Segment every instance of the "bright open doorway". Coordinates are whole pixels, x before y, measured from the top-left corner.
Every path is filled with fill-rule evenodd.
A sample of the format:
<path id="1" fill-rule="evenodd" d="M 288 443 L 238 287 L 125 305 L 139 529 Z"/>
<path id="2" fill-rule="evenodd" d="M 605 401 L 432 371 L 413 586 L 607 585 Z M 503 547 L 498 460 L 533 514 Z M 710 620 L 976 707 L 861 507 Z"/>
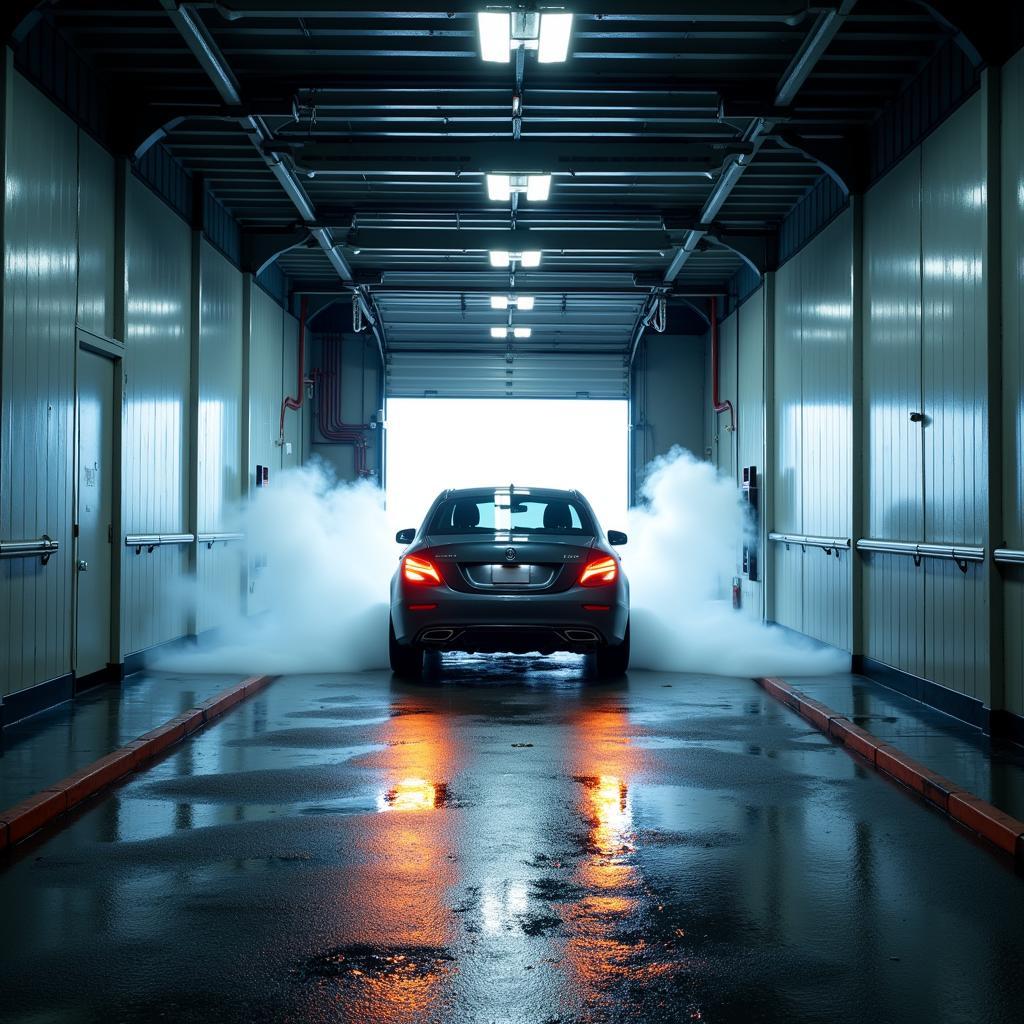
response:
<path id="1" fill-rule="evenodd" d="M 441 398 L 397 398 L 387 401 L 386 488 L 389 521 L 397 529 L 419 525 L 431 501 L 443 488 L 505 484 L 578 489 L 588 498 L 605 529 L 625 529 L 625 514 L 628 503 L 628 401 L 622 400 L 447 399 Z"/>

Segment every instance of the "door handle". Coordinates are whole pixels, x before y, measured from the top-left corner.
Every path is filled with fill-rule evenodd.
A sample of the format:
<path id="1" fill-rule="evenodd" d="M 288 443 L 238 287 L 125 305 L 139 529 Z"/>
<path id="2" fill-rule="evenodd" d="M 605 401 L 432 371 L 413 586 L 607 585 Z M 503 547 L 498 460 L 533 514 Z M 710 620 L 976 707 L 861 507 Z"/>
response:
<path id="1" fill-rule="evenodd" d="M 77 564 L 78 571 L 83 572 L 88 571 L 89 563 L 85 560 L 79 560 Z"/>

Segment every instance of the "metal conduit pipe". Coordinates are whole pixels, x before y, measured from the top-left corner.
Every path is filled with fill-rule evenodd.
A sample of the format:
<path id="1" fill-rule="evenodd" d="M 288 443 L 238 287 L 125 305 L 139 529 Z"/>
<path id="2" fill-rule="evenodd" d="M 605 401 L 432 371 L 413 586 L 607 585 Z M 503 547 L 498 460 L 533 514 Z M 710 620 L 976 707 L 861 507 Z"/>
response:
<path id="1" fill-rule="evenodd" d="M 285 410 L 297 411 L 302 409 L 307 379 L 305 375 L 305 337 L 307 313 L 307 296 L 301 298 L 298 342 L 297 365 L 297 391 L 295 397 L 285 396 L 281 403 L 279 426 L 278 445 L 283 447 L 284 443 Z"/>
<path id="2" fill-rule="evenodd" d="M 719 391 L 720 370 L 719 365 L 719 340 L 717 314 L 717 303 L 716 299 L 710 299 L 710 306 L 711 371 L 712 375 L 712 401 L 714 413 L 719 414 L 727 410 L 730 414 L 730 424 L 727 429 L 731 432 L 736 432 L 736 418 L 733 403 L 729 400 L 721 401 Z"/>

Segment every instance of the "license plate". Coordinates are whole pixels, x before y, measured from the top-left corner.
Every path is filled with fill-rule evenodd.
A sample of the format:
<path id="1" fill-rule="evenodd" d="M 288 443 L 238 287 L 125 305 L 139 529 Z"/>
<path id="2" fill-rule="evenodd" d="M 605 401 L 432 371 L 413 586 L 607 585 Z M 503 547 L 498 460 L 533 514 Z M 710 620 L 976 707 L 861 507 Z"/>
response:
<path id="1" fill-rule="evenodd" d="M 492 565 L 491 570 L 491 581 L 493 585 L 526 585 L 530 583 L 530 565 Z"/>

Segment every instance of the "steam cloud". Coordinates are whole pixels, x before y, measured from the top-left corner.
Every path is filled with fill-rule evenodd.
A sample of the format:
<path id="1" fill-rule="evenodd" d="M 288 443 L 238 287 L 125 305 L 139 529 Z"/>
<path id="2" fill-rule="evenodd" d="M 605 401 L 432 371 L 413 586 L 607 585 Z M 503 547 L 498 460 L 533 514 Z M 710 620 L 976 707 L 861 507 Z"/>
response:
<path id="1" fill-rule="evenodd" d="M 266 614 L 249 618 L 239 615 L 223 626 L 220 644 L 163 657 L 156 667 L 184 671 L 288 674 L 386 669 L 389 584 L 399 553 L 385 515 L 381 491 L 369 483 L 336 484 L 321 465 L 315 463 L 280 475 L 273 487 L 258 492 L 241 514 L 250 557 L 265 561 L 256 590 L 267 602 Z M 643 488 L 644 506 L 631 510 L 629 544 L 622 555 L 631 586 L 632 668 L 745 676 L 772 674 L 805 675 L 849 671 L 849 657 L 737 612 L 719 597 L 732 579 L 737 543 L 746 525 L 736 486 L 710 465 L 677 448 L 651 465 Z"/>

